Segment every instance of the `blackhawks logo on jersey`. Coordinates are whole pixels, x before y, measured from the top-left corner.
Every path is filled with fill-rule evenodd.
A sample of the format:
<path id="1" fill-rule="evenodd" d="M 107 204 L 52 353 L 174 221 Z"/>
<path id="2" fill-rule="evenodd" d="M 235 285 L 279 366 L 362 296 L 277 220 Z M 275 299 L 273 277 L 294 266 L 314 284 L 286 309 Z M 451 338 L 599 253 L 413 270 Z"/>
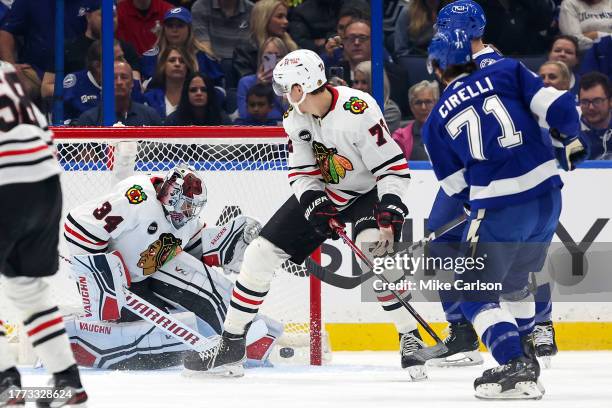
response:
<path id="1" fill-rule="evenodd" d="M 349 111 L 354 114 L 362 114 L 368 107 L 368 105 L 364 100 L 357 97 L 350 97 L 348 101 L 344 103 L 343 108 L 348 111 Z"/>
<path id="2" fill-rule="evenodd" d="M 347 171 L 353 170 L 353 166 L 350 160 L 343 156 L 339 155 L 336 148 L 328 148 L 324 145 L 315 141 L 313 145 L 314 154 L 322 174 L 325 182 L 331 184 L 338 184 L 341 179 L 345 177 Z"/>
<path id="3" fill-rule="evenodd" d="M 147 249 L 140 253 L 140 258 L 137 264 L 138 267 L 143 269 L 144 275 L 149 275 L 153 273 L 162 266 L 172 259 L 182 251 L 181 245 L 182 240 L 175 237 L 169 233 L 162 233 L 159 238 L 148 246 Z"/>
<path id="4" fill-rule="evenodd" d="M 126 191 L 125 195 L 128 200 L 129 204 L 139 204 L 146 200 L 147 196 L 140 185 L 134 185 Z"/>

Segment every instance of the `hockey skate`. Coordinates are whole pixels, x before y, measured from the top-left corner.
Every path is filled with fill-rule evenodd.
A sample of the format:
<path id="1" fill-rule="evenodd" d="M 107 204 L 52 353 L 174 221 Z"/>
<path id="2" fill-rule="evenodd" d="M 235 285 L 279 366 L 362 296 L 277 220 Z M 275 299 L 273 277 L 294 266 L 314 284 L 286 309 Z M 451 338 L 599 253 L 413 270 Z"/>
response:
<path id="1" fill-rule="evenodd" d="M 413 381 L 419 381 L 427 379 L 427 373 L 424 361 L 419 358 L 414 358 L 413 353 L 417 350 L 425 347 L 425 346 L 417 329 L 411 332 L 403 334 L 400 333 L 400 343 L 401 365 L 403 369 L 407 369 Z"/>
<path id="2" fill-rule="evenodd" d="M 14 367 L 0 373 L 0 407 L 11 406 L 25 406 L 25 401 L 22 397 L 15 394 L 17 391 L 21 389 L 21 385 L 20 374 Z"/>
<path id="3" fill-rule="evenodd" d="M 210 349 L 199 353 L 194 351 L 190 351 L 185 354 L 183 374 L 188 377 L 205 376 L 215 376 L 240 377 L 244 375 L 243 363 L 246 359 L 246 339 L 245 335 L 235 335 L 224 331 L 221 336 L 217 345 Z"/>
<path id="4" fill-rule="evenodd" d="M 483 359 L 479 351 L 479 340 L 475 331 L 469 322 L 457 322 L 451 323 L 448 329 L 448 335 L 443 341 L 448 349 L 446 353 L 442 354 L 439 358 L 432 359 L 427 361 L 428 365 L 440 367 L 470 366 L 483 364 Z"/>
<path id="5" fill-rule="evenodd" d="M 551 367 L 551 360 L 552 356 L 556 355 L 558 350 L 555 339 L 555 333 L 552 321 L 537 323 L 534 327 L 532 335 L 535 348 L 535 354 L 541 361 L 543 366 L 547 369 Z"/>
<path id="6" fill-rule="evenodd" d="M 474 380 L 475 396 L 481 399 L 541 399 L 545 392 L 543 387 L 538 380 L 540 372 L 540 368 L 537 360 L 523 356 L 512 360 L 506 364 L 490 369 L 484 371 L 482 376 Z"/>
<path id="7" fill-rule="evenodd" d="M 54 374 L 52 382 L 54 398 L 44 398 L 38 399 L 36 403 L 38 408 L 80 407 L 86 407 L 86 403 L 88 396 L 83 387 L 80 381 L 77 365 L 73 365 L 61 373 Z"/>

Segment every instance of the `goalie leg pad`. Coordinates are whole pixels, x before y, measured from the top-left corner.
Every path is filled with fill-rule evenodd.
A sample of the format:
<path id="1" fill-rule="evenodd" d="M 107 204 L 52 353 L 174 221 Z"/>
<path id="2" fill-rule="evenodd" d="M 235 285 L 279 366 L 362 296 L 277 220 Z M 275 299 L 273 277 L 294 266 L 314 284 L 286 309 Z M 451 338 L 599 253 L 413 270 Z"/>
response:
<path id="1" fill-rule="evenodd" d="M 388 313 L 395 325 L 399 333 L 404 334 L 414 331 L 417 327 L 416 321 L 403 307 L 394 295 L 388 290 L 376 291 L 376 296 L 382 308 Z M 368 248 L 370 243 L 376 243 L 379 238 L 379 230 L 375 228 L 369 228 L 360 232 L 356 238 L 356 245 L 361 248 Z M 404 276 L 402 270 L 396 270 L 390 271 L 388 270 L 384 272 L 384 276 L 391 282 L 401 281 Z M 400 296 L 407 301 L 411 300 L 409 291 L 399 291 Z"/>
<path id="2" fill-rule="evenodd" d="M 36 354 L 42 361 L 47 370 L 51 373 L 56 373 L 62 371 L 75 364 L 66 333 L 64 322 L 57 306 L 52 303 L 49 285 L 41 278 L 18 277 L 5 279 L 5 290 L 7 298 L 12 301 L 19 314 L 19 318 L 23 321 L 28 340 L 32 345 Z"/>
<path id="3" fill-rule="evenodd" d="M 244 334 L 246 325 L 252 321 L 264 299 L 269 289 L 274 273 L 290 256 L 282 250 L 263 237 L 258 237 L 246 248 L 244 259 L 240 273 L 232 292 L 229 309 L 225 321 L 225 330 L 230 333 L 239 335 Z"/>
<path id="4" fill-rule="evenodd" d="M 269 364 L 268 359 L 279 338 L 283 333 L 283 325 L 279 322 L 262 315 L 257 315 L 247 331 L 246 341 L 247 347 L 247 360 L 246 365 L 250 367 L 265 366 Z"/>

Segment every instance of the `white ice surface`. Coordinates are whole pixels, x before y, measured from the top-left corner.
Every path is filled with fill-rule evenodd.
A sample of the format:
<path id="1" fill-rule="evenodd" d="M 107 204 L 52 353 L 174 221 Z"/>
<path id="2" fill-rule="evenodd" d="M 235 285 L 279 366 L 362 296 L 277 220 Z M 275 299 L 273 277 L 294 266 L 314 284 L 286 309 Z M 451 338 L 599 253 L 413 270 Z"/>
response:
<path id="1" fill-rule="evenodd" d="M 238 379 L 218 378 L 196 379 L 182 377 L 179 369 L 159 371 L 124 372 L 92 370 L 83 370 L 83 380 L 91 399 L 88 407 L 151 408 L 155 407 L 206 408 L 238 407 L 243 408 L 328 407 L 341 408 L 380 407 L 433 408 L 502 407 L 557 408 L 612 407 L 612 352 L 562 352 L 553 359 L 553 369 L 543 370 L 541 380 L 547 393 L 541 401 L 482 401 L 474 398 L 472 382 L 484 369 L 494 366 L 490 355 L 485 354 L 485 365 L 465 368 L 429 368 L 429 380 L 415 383 L 407 381 L 408 374 L 399 368 L 399 357 L 395 352 L 334 352 L 332 364 L 322 367 L 294 366 L 283 365 L 274 368 L 246 369 L 245 377 Z M 42 369 L 22 368 L 24 386 L 45 386 L 48 377 Z"/>

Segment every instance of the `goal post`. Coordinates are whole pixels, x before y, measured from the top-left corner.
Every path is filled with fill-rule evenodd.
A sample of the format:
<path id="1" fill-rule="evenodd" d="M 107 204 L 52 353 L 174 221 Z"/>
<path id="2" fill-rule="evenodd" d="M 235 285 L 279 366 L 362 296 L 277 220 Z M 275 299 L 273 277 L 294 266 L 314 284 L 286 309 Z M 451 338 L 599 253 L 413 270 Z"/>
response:
<path id="1" fill-rule="evenodd" d="M 288 147 L 286 134 L 281 127 L 226 126 L 214 127 L 113 127 L 95 128 L 57 127 L 53 128 L 57 158 L 63 171 L 61 175 L 64 203 L 64 215 L 72 208 L 111 191 L 116 182 L 132 174 L 162 175 L 179 163 L 185 162 L 195 167 L 203 176 L 208 192 L 208 202 L 201 216 L 207 224 L 223 224 L 240 213 L 252 216 L 265 223 L 292 193 L 287 178 Z M 286 262 L 276 274 L 269 293 L 260 312 L 284 323 L 286 336 L 282 339 L 291 347 L 304 347 L 311 350 L 306 354 L 312 364 L 321 364 L 323 357 L 324 337 L 322 333 L 320 283 L 315 277 L 308 278 L 304 267 Z M 75 286 L 67 277 L 67 267 L 63 264 L 57 277 L 52 278 L 55 300 L 62 306 L 74 307 L 79 304 Z M 67 250 L 62 241 L 59 252 L 66 254 Z M 0 310 L 4 310 L 4 304 L 0 300 Z"/>

